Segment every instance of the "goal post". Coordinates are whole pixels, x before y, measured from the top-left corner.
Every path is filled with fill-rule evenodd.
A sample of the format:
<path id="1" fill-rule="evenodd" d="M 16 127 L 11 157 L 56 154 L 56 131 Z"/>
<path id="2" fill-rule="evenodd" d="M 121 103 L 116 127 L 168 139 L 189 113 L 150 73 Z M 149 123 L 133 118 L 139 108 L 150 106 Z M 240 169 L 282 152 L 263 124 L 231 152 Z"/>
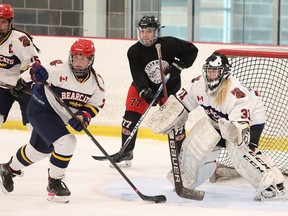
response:
<path id="1" fill-rule="evenodd" d="M 215 51 L 227 55 L 232 68 L 231 73 L 239 79 L 241 83 L 258 91 L 263 100 L 266 110 L 266 124 L 260 140 L 259 147 L 264 154 L 270 155 L 273 160 L 277 165 L 284 175 L 288 175 L 288 48 L 282 48 L 267 48 L 245 49 L 220 49 Z M 223 149 L 217 160 L 218 167 L 232 167 L 232 164 L 225 149 Z"/>

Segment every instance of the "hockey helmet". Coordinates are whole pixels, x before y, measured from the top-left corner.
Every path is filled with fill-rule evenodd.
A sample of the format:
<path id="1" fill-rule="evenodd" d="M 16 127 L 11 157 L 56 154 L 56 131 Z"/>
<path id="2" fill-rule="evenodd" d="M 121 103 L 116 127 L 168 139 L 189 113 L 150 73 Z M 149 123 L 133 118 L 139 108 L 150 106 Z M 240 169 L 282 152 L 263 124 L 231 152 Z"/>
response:
<path id="1" fill-rule="evenodd" d="M 81 77 L 87 75 L 91 69 L 93 65 L 94 61 L 95 49 L 94 44 L 91 40 L 83 39 L 78 39 L 71 47 L 70 51 L 69 60 L 69 65 L 75 76 Z M 73 56 L 76 55 L 80 55 L 88 57 L 90 61 L 89 62 L 89 63 L 85 69 L 81 70 L 74 68 L 73 63 Z"/>
<path id="2" fill-rule="evenodd" d="M 230 65 L 227 57 L 223 54 L 215 52 L 210 56 L 206 59 L 206 63 L 203 66 L 203 75 L 206 82 L 207 88 L 207 92 L 211 94 L 217 91 L 218 89 L 221 85 L 223 81 L 229 77 L 231 69 L 231 65 Z M 208 71 L 212 70 L 216 72 L 217 72 L 217 76 L 212 78 L 208 75 Z"/>
<path id="3" fill-rule="evenodd" d="M 12 20 L 14 17 L 14 12 L 12 7 L 10 6 L 12 5 L 6 4 L 0 4 L 0 19 L 5 19 Z"/>
<path id="4" fill-rule="evenodd" d="M 148 47 L 153 45 L 156 41 L 158 39 L 160 27 L 160 21 L 154 16 L 143 16 L 139 22 L 138 25 L 137 31 L 138 37 L 138 41 L 143 45 Z M 146 29 L 149 28 L 153 29 L 154 33 L 154 35 L 153 39 L 147 42 L 144 41 L 141 37 L 140 33 L 145 29 Z"/>

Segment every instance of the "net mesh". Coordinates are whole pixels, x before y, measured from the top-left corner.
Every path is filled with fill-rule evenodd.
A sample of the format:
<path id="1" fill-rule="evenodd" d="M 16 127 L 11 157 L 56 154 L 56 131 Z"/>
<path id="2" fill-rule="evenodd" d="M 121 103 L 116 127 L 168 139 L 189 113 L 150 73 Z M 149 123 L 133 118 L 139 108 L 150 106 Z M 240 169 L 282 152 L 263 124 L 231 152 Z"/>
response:
<path id="1" fill-rule="evenodd" d="M 287 113 L 288 99 L 287 95 L 288 89 L 287 85 L 288 79 L 288 50 L 279 52 L 260 50 L 255 51 L 251 50 L 216 50 L 228 56 L 229 62 L 232 66 L 233 69 L 232 74 L 237 77 L 245 86 L 250 87 L 258 91 L 260 95 L 263 99 L 266 110 L 267 121 L 260 140 L 259 147 L 263 153 L 269 155 L 274 161 L 282 172 L 283 174 L 288 175 L 288 111 Z M 233 167 L 226 150 L 222 149 L 221 153 L 217 160 L 218 167 Z"/>

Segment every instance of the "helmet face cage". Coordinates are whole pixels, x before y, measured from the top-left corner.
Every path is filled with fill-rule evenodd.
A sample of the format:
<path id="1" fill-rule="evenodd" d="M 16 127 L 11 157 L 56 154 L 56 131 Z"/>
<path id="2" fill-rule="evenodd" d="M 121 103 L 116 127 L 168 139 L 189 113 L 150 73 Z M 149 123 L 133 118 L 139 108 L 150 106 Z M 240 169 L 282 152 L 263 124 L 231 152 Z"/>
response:
<path id="1" fill-rule="evenodd" d="M 203 75 L 206 82 L 207 88 L 207 92 L 211 94 L 217 91 L 221 85 L 223 81 L 229 77 L 230 73 L 231 67 L 226 56 L 222 54 L 218 53 L 215 53 L 211 55 L 211 56 L 207 58 L 206 62 L 203 66 Z M 217 77 L 212 79 L 208 76 L 208 72 L 209 70 L 213 70 L 218 72 L 218 76 Z"/>
<path id="2" fill-rule="evenodd" d="M 75 76 L 80 77 L 85 76 L 88 74 L 92 67 L 94 62 L 95 48 L 93 42 L 90 40 L 83 39 L 79 39 L 71 46 L 69 58 L 69 65 Z M 85 69 L 81 70 L 74 68 L 73 63 L 73 56 L 75 55 L 79 55 L 86 56 L 90 59 L 89 63 Z"/>
<path id="3" fill-rule="evenodd" d="M 144 16 L 139 22 L 137 30 L 138 40 L 141 44 L 148 47 L 153 45 L 156 41 L 158 39 L 160 27 L 160 23 L 158 19 L 154 16 Z M 141 35 L 141 30 L 146 29 L 148 28 L 152 28 L 154 31 L 154 36 L 152 40 L 148 42 L 146 42 L 142 39 L 140 33 Z"/>

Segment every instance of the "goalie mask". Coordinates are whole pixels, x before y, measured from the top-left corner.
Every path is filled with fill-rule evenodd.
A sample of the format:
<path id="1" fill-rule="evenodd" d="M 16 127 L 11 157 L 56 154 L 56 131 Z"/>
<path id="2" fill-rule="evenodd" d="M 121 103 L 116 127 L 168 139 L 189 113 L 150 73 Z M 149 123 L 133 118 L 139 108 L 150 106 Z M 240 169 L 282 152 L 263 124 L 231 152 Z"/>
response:
<path id="1" fill-rule="evenodd" d="M 138 40 L 141 44 L 147 47 L 151 46 L 155 43 L 158 38 L 160 29 L 160 23 L 158 19 L 154 16 L 144 16 L 139 22 L 137 30 Z M 152 32 L 153 34 L 153 38 L 150 38 L 148 35 Z"/>
<path id="2" fill-rule="evenodd" d="M 90 71 L 93 65 L 94 61 L 95 50 L 93 42 L 90 40 L 82 39 L 78 39 L 71 47 L 70 51 L 69 60 L 69 65 L 75 76 L 80 77 L 86 76 Z M 84 68 L 78 68 L 74 66 L 73 62 L 79 55 L 81 59 L 84 60 L 87 58 L 88 62 L 87 66 L 83 69 Z"/>
<path id="3" fill-rule="evenodd" d="M 5 24 L 5 22 L 8 22 L 9 27 L 5 30 L 3 31 L 2 29 L 0 32 L 0 37 L 4 37 L 11 31 L 13 24 L 14 16 L 14 12 L 12 6 L 8 4 L 0 4 L 0 19 L 4 19 L 2 20 L 1 21 L 1 25 Z"/>
<path id="4" fill-rule="evenodd" d="M 221 85 L 224 80 L 228 78 L 230 74 L 231 66 L 228 61 L 227 57 L 223 54 L 219 53 L 213 53 L 211 56 L 206 59 L 206 63 L 203 66 L 203 75 L 206 82 L 207 88 L 207 92 L 211 94 L 217 91 Z"/>

